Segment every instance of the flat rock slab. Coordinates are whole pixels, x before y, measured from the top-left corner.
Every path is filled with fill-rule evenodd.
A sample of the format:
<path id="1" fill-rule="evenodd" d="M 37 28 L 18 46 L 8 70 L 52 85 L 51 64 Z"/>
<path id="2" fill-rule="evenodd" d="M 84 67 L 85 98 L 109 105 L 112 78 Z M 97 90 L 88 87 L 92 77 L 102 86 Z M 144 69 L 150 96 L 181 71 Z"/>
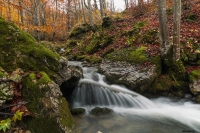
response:
<path id="1" fill-rule="evenodd" d="M 126 62 L 119 61 L 115 62 L 110 61 L 108 60 L 104 60 L 101 64 L 99 68 L 99 71 L 104 74 L 105 74 L 109 82 L 122 84 L 127 86 L 130 89 L 139 92 L 144 92 L 157 76 L 156 70 L 156 66 L 154 65 L 148 66 L 150 67 L 143 68 L 142 69 L 140 65 L 132 65 Z"/>

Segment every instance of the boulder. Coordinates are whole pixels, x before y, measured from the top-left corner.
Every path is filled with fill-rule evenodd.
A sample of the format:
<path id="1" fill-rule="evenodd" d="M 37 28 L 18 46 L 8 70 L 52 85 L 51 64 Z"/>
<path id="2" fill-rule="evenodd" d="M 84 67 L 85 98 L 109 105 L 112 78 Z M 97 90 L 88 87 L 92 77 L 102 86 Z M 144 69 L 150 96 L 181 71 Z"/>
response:
<path id="1" fill-rule="evenodd" d="M 156 70 L 157 70 L 156 66 L 154 65 L 150 66 L 146 68 L 140 68 L 140 66 L 138 65 L 132 65 L 126 62 L 120 61 L 112 62 L 114 61 L 104 60 L 100 66 L 99 71 L 106 75 L 107 79 L 111 82 L 114 83 L 123 84 L 127 86 L 130 89 L 141 93 L 145 91 L 152 82 L 157 76 Z"/>
<path id="2" fill-rule="evenodd" d="M 24 100 L 27 101 L 31 101 L 27 106 L 30 112 L 37 115 L 35 117 L 26 119 L 23 121 L 26 123 L 29 130 L 34 133 L 44 132 L 53 133 L 65 132 L 68 133 L 72 132 L 75 127 L 75 123 L 69 109 L 68 104 L 65 98 L 63 98 L 58 84 L 51 80 L 48 75 L 44 72 L 40 72 L 41 76 L 42 75 L 40 79 L 38 80 L 35 73 L 31 73 L 28 77 L 24 78 L 22 82 L 23 86 L 23 92 Z"/>
<path id="3" fill-rule="evenodd" d="M 74 109 L 70 109 L 71 113 L 71 114 L 76 115 L 80 115 L 84 114 L 86 110 L 83 108 L 72 108 Z"/>
<path id="4" fill-rule="evenodd" d="M 113 110 L 108 108 L 104 108 L 96 107 L 93 109 L 92 109 L 90 113 L 94 115 L 107 115 L 113 113 Z"/>

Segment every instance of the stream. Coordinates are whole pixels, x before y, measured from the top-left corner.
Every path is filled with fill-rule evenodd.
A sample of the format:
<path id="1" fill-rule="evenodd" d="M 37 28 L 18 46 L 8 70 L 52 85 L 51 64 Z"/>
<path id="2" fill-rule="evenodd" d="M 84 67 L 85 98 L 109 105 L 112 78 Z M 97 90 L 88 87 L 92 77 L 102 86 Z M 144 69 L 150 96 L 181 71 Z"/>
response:
<path id="1" fill-rule="evenodd" d="M 185 99 L 173 99 L 162 97 L 153 99 L 149 99 L 135 92 L 129 90 L 125 87 L 121 85 L 111 84 L 108 83 L 104 75 L 97 73 L 97 69 L 92 67 L 82 67 L 81 62 L 69 62 L 69 65 L 77 65 L 81 66 L 83 70 L 84 78 L 80 80 L 78 85 L 73 92 L 72 97 L 72 108 L 83 108 L 87 111 L 84 115 L 78 116 L 74 116 L 77 126 L 78 133 L 181 133 L 183 132 L 200 133 L 200 104 L 196 104 L 190 100 L 190 95 L 186 95 Z M 112 109 L 114 112 L 113 114 L 96 116 L 89 113 L 94 107 L 104 107 Z"/>

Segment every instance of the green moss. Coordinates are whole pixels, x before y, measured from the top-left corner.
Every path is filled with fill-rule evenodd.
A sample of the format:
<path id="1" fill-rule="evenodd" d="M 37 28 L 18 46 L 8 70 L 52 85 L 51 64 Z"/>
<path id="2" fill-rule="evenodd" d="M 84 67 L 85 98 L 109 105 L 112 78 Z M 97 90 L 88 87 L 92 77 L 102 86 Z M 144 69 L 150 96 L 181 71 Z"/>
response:
<path id="1" fill-rule="evenodd" d="M 23 92 L 24 100 L 29 101 L 31 101 L 27 106 L 30 112 L 40 115 L 37 117 L 36 117 L 28 119 L 25 120 L 25 124 L 26 122 L 28 127 L 32 132 L 38 133 L 41 132 L 48 132 L 52 133 L 59 132 L 56 122 L 56 120 L 51 119 L 47 116 L 44 115 L 45 113 L 43 109 L 44 105 L 40 102 L 42 97 L 44 97 L 45 93 L 50 89 L 46 86 L 41 88 L 40 85 L 42 85 L 44 82 L 44 85 L 48 83 L 50 80 L 46 73 L 42 72 L 41 73 L 42 77 L 37 81 L 36 80 L 36 75 L 33 73 L 31 73 L 28 77 L 24 79 L 22 83 L 25 88 L 23 88 Z"/>
<path id="2" fill-rule="evenodd" d="M 51 118 L 38 116 L 39 117 L 29 118 L 23 121 L 25 121 L 25 122 L 28 126 L 28 128 L 31 132 L 36 133 L 59 133 L 61 132 L 55 119 Z"/>
<path id="3" fill-rule="evenodd" d="M 156 65 L 156 71 L 157 75 L 160 75 L 162 71 L 162 66 L 161 57 L 159 56 L 155 56 L 151 58 L 150 57 L 150 61 L 151 63 Z"/>
<path id="4" fill-rule="evenodd" d="M 69 48 L 77 46 L 77 43 L 80 41 L 76 40 L 72 39 L 72 40 L 67 41 L 67 47 L 71 47 Z"/>
<path id="5" fill-rule="evenodd" d="M 103 20 L 102 26 L 103 28 L 107 28 L 107 27 L 111 26 L 112 22 L 111 18 L 109 17 L 104 17 Z"/>
<path id="6" fill-rule="evenodd" d="M 109 49 L 102 54 L 102 57 L 105 57 L 106 55 L 111 53 L 115 51 L 113 50 L 115 49 L 111 48 Z"/>
<path id="7" fill-rule="evenodd" d="M 8 75 L 0 66 L 0 78 L 2 78 L 8 76 Z"/>
<path id="8" fill-rule="evenodd" d="M 7 22 L 3 19 L 0 19 L 0 60 L 1 58 L 0 66 L 2 66 L 7 72 L 11 72 L 17 68 L 19 67 L 23 69 L 25 71 L 35 70 L 36 71 L 43 71 L 47 72 L 50 76 L 51 78 L 55 77 L 58 67 L 59 63 L 58 61 L 60 57 L 59 56 L 43 46 L 40 45 L 36 43 L 34 39 L 29 34 L 24 32 L 20 30 L 14 25 L 11 23 Z"/>
<path id="9" fill-rule="evenodd" d="M 86 61 L 90 63 L 100 63 L 102 60 L 103 59 L 96 56 L 80 55 L 82 56 L 78 56 L 77 55 L 76 60 L 82 61 Z"/>
<path id="10" fill-rule="evenodd" d="M 146 47 L 142 47 L 144 46 L 137 48 L 130 48 L 118 50 L 116 50 L 110 54 L 109 54 L 104 58 L 106 58 L 113 61 L 126 61 L 133 64 L 136 64 L 144 62 L 148 60 L 147 55 L 145 52 Z"/>
<path id="11" fill-rule="evenodd" d="M 198 70 L 193 70 L 189 75 L 189 79 L 192 83 L 195 79 L 200 79 L 200 69 L 196 69 Z"/>
<path id="12" fill-rule="evenodd" d="M 197 62 L 197 65 L 200 65 L 200 58 Z"/>
<path id="13" fill-rule="evenodd" d="M 42 77 L 37 81 L 36 79 L 36 75 L 33 73 L 31 73 L 28 77 L 24 79 L 22 83 L 25 88 L 23 89 L 24 99 L 27 99 L 27 101 L 31 101 L 31 103 L 27 105 L 31 112 L 39 114 L 43 113 L 41 109 L 43 108 L 41 107 L 45 105 L 41 105 L 39 101 L 40 101 L 43 96 L 44 98 L 45 92 L 47 92 L 49 89 L 47 85 L 47 84 L 52 81 L 51 80 L 45 72 L 40 72 L 40 73 Z M 45 85 L 41 89 L 40 85 Z"/>
<path id="14" fill-rule="evenodd" d="M 69 129 L 74 129 L 75 127 L 75 122 L 70 112 L 70 110 L 67 102 L 65 98 L 61 98 L 59 101 L 60 105 L 59 108 L 60 112 L 59 112 L 62 117 L 61 116 L 61 121 L 62 125 L 66 125 L 64 126 L 71 128 Z"/>
<path id="15" fill-rule="evenodd" d="M 61 132 L 58 124 L 56 119 L 54 118 L 54 114 L 52 114 L 50 110 L 44 105 L 46 103 L 42 102 L 42 101 L 45 96 L 46 92 L 50 89 L 48 85 L 48 84 L 52 82 L 52 81 L 45 72 L 40 72 L 41 78 L 40 76 L 39 80 L 35 77 L 37 77 L 35 73 L 32 73 L 22 81 L 23 87 L 24 85 L 23 92 L 24 100 L 27 101 L 31 101 L 30 103 L 26 105 L 31 113 L 38 114 L 34 117 L 29 119 L 24 120 L 30 130 L 35 133 L 57 133 Z M 73 129 L 75 124 L 73 118 L 70 113 L 67 102 L 64 98 L 60 97 L 59 100 L 59 111 L 58 113 L 60 117 L 62 125 L 67 127 L 67 129 Z"/>
<path id="16" fill-rule="evenodd" d="M 140 28 L 144 27 L 147 23 L 146 21 L 142 21 L 137 23 L 134 25 L 134 28 Z"/>
<path id="17" fill-rule="evenodd" d="M 172 63 L 174 64 L 172 65 L 170 70 L 169 73 L 170 74 L 171 72 L 171 76 L 175 75 L 173 76 L 178 80 L 187 80 L 186 72 L 185 67 L 186 66 L 184 66 L 182 61 L 177 61 Z"/>
<path id="18" fill-rule="evenodd" d="M 161 75 L 153 82 L 152 86 L 153 90 L 153 92 L 157 93 L 155 92 L 169 91 L 172 87 L 172 80 L 169 75 Z"/>
<path id="19" fill-rule="evenodd" d="M 141 37 L 142 37 L 142 42 L 145 43 L 151 44 L 154 43 L 155 44 L 156 43 L 160 43 L 158 42 L 159 38 L 158 29 L 149 29 L 147 32 L 143 33 Z"/>
<path id="20" fill-rule="evenodd" d="M 97 31 L 91 38 L 88 44 L 87 44 L 85 49 L 82 50 L 85 50 L 88 54 L 92 54 L 94 53 L 101 49 L 103 49 L 113 42 L 113 38 L 114 38 L 113 36 L 109 36 L 101 34 L 100 35 Z"/>
<path id="21" fill-rule="evenodd" d="M 192 13 L 190 14 L 186 17 L 186 21 L 189 22 L 197 22 L 198 18 L 198 16 Z"/>
<path id="22" fill-rule="evenodd" d="M 169 7 L 166 11 L 168 16 L 169 15 L 172 15 L 173 13 L 173 9 L 174 11 L 173 7 Z"/>
<path id="23" fill-rule="evenodd" d="M 82 25 L 78 25 L 73 28 L 69 34 L 69 38 L 78 36 L 83 34 L 91 30 L 91 28 L 89 24 L 80 24 Z"/>

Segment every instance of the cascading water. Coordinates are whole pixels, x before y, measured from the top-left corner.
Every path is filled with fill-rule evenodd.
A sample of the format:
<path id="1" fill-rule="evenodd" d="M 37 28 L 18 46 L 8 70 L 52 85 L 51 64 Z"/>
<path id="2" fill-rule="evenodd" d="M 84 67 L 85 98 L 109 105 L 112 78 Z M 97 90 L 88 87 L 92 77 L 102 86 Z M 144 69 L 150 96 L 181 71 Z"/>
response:
<path id="1" fill-rule="evenodd" d="M 126 87 L 117 85 L 109 85 L 106 81 L 104 76 L 96 72 L 97 71 L 95 68 L 91 68 L 83 67 L 84 78 L 80 80 L 79 84 L 75 89 L 72 95 L 72 108 L 84 108 L 87 110 L 88 114 L 81 118 L 76 118 L 79 128 L 79 132 L 86 133 L 95 133 L 98 131 L 105 133 L 152 133 L 156 132 L 165 133 L 192 132 L 200 132 L 200 105 L 192 103 L 189 99 L 176 100 L 166 98 L 148 99 L 139 94 L 129 90 Z M 91 117 L 89 114 L 90 110 L 96 107 L 105 107 L 113 109 L 116 115 L 109 116 Z M 70 65 L 82 65 L 79 63 L 69 62 Z"/>

